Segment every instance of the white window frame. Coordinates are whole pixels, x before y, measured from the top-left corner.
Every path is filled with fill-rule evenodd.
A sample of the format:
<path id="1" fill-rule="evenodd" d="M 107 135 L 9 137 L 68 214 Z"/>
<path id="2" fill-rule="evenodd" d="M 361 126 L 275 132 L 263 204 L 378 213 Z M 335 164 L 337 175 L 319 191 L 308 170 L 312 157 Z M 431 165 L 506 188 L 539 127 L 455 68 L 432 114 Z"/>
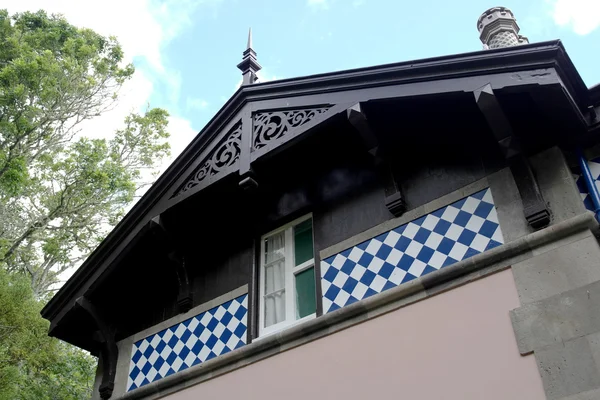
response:
<path id="1" fill-rule="evenodd" d="M 315 266 L 314 249 L 314 225 L 312 230 L 313 238 L 313 258 L 305 262 L 298 266 L 295 266 L 294 237 L 293 227 L 307 220 L 312 219 L 312 214 L 308 214 L 290 222 L 262 236 L 261 235 L 259 272 L 259 337 L 264 337 L 284 329 L 311 319 L 316 318 L 316 312 L 296 320 L 296 298 L 295 275 L 303 271 Z M 285 314 L 286 318 L 282 321 L 268 327 L 264 327 L 265 319 L 264 301 L 265 281 L 265 275 L 264 271 L 265 263 L 265 238 L 285 231 L 284 240 L 285 274 Z M 315 286 L 316 284 L 316 267 L 315 269 Z"/>

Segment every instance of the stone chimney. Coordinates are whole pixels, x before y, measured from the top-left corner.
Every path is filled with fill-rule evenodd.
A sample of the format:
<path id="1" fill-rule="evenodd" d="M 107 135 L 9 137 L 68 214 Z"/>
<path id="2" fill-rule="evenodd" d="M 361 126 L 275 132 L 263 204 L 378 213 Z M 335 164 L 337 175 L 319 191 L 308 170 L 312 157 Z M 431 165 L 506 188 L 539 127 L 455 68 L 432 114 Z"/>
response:
<path id="1" fill-rule="evenodd" d="M 479 18 L 477 23 L 477 27 L 480 34 L 480 39 L 483 44 L 483 49 L 491 49 L 515 46 L 530 43 L 526 37 L 519 35 L 520 28 L 517 24 L 516 19 L 510 9 L 503 7 L 493 7 L 484 12 Z"/>

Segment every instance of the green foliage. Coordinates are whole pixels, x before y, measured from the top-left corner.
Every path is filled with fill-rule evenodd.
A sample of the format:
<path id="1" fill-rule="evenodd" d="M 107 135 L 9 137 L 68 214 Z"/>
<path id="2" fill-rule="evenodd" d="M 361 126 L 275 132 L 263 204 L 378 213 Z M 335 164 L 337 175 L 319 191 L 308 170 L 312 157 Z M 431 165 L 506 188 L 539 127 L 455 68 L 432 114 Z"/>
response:
<path id="1" fill-rule="evenodd" d="M 96 359 L 81 351 L 47 336 L 48 322 L 42 319 L 39 314 L 43 304 L 34 298 L 28 279 L 20 274 L 10 274 L 0 268 L 0 400 L 88 399 L 91 395 Z"/>
<path id="2" fill-rule="evenodd" d="M 158 164 L 169 152 L 167 125 L 168 112 L 161 109 L 149 109 L 143 114 L 132 113 L 125 119 L 123 128 L 102 139 L 74 138 L 80 123 L 100 114 L 114 103 L 119 88 L 134 72 L 132 65 L 122 66 L 123 53 L 115 38 L 105 38 L 88 29 L 73 27 L 61 16 L 49 16 L 43 11 L 13 15 L 0 11 L 0 74 L 0 264 L 9 270 L 28 273 L 36 298 L 54 288 L 62 272 L 76 265 L 93 250 L 133 200 L 138 189 L 148 184 Z"/>
<path id="3" fill-rule="evenodd" d="M 4 165 L 4 172 L 2 176 L 0 176 L 0 187 L 2 187 L 7 195 L 12 196 L 16 196 L 19 192 L 21 187 L 26 180 L 28 176 L 27 166 L 25 160 L 21 157 L 14 157 L 10 159 L 4 159 L 3 155 L 0 155 L 0 165 Z"/>
<path id="4" fill-rule="evenodd" d="M 124 65 L 122 49 L 115 38 L 101 36 L 91 30 L 70 25 L 62 16 L 48 15 L 43 11 L 9 15 L 6 10 L 0 10 L 0 155 L 0 399 L 89 399 L 95 365 L 94 358 L 69 345 L 47 336 L 48 324 L 39 314 L 43 301 L 59 284 L 60 275 L 85 259 L 131 204 L 141 188 L 149 184 L 162 160 L 169 152 L 166 110 L 149 108 L 145 113 L 131 113 L 125 120 L 122 129 L 106 133 L 102 139 L 89 139 L 78 132 L 81 122 L 93 119 L 114 105 L 119 89 L 134 73 L 133 65 Z"/>
<path id="5" fill-rule="evenodd" d="M 0 183 L 13 193 L 16 186 L 26 180 L 23 168 L 18 169 L 15 160 L 28 163 L 52 151 L 72 138 L 75 127 L 82 121 L 98 115 L 111 104 L 124 81 L 133 75 L 134 70 L 132 65 L 121 67 L 123 52 L 115 38 L 105 38 L 88 29 L 83 29 L 72 26 L 61 16 L 48 16 L 44 11 L 18 14 L 10 17 L 6 10 L 0 10 L 0 99 Z M 6 180 L 5 175 L 10 173 L 12 178 Z"/>
<path id="6" fill-rule="evenodd" d="M 8 218 L 4 221 L 10 222 L 14 232 L 4 236 L 13 239 L 0 243 L 0 260 L 6 263 L 10 270 L 24 270 L 31 276 L 31 283 L 37 297 L 44 294 L 57 280 L 60 273 L 76 264 L 91 252 L 132 201 L 139 187 L 144 185 L 144 171 L 153 169 L 157 161 L 169 153 L 166 110 L 151 109 L 145 115 L 131 114 L 126 119 L 124 128 L 116 132 L 112 139 L 89 139 L 84 137 L 71 143 L 60 151 L 54 151 L 51 157 L 41 157 L 30 170 L 27 185 L 19 186 L 22 193 L 17 202 L 12 202 L 11 209 L 16 210 L 15 219 Z"/>

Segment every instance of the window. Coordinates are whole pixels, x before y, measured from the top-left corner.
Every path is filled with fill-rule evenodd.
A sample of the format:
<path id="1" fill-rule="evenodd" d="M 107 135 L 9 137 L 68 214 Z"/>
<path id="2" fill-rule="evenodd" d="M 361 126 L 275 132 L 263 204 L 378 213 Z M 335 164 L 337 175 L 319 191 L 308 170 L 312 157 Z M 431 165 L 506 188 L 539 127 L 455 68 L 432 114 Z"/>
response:
<path id="1" fill-rule="evenodd" d="M 312 219 L 310 215 L 299 219 L 262 237 L 259 281 L 260 289 L 259 336 L 275 332 L 300 320 L 309 319 L 315 317 L 316 307 L 315 276 Z"/>

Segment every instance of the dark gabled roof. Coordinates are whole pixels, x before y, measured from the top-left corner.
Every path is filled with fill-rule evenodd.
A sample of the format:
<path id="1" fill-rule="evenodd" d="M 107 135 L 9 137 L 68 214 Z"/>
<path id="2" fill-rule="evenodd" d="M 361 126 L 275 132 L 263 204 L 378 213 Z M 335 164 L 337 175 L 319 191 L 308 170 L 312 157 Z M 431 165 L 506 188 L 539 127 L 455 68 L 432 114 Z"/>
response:
<path id="1" fill-rule="evenodd" d="M 172 185 L 221 129 L 246 103 L 261 100 L 275 100 L 304 95 L 312 95 L 397 84 L 407 84 L 506 72 L 552 68 L 556 69 L 575 105 L 582 113 L 591 103 L 590 94 L 568 56 L 560 40 L 500 49 L 490 50 L 390 64 L 281 80 L 242 86 L 224 105 L 111 232 L 42 310 L 44 318 L 53 320 L 63 308 L 71 303 L 84 284 L 95 274 L 103 271 L 105 260 L 154 207 L 157 201 L 167 195 Z"/>
<path id="2" fill-rule="evenodd" d="M 596 106 L 600 105 L 600 83 L 593 86 L 589 89 L 590 100 L 591 100 L 592 105 Z"/>

